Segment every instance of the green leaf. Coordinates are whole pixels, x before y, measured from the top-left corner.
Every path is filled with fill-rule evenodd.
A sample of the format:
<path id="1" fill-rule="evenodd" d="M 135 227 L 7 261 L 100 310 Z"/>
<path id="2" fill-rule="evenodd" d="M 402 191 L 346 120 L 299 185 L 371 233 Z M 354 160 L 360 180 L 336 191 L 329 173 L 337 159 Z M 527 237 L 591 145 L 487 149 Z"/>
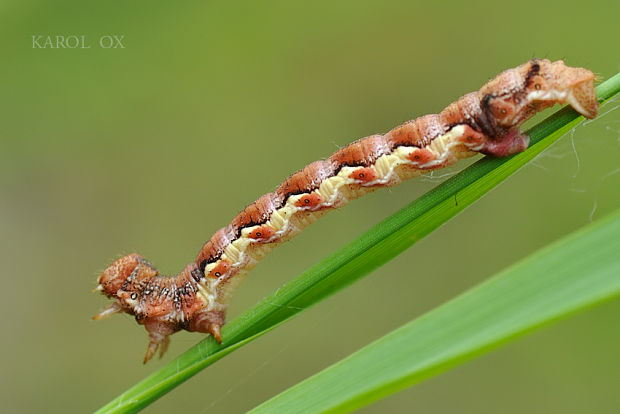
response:
<path id="1" fill-rule="evenodd" d="M 531 136 L 531 145 L 529 149 L 513 157 L 499 159 L 483 158 L 382 222 L 357 239 L 337 251 L 282 287 L 236 319 L 226 324 L 222 331 L 223 341 L 220 346 L 210 337 L 202 341 L 171 362 L 120 395 L 99 410 L 100 413 L 114 413 L 134 412 L 146 406 L 198 372 L 244 344 L 267 332 L 298 313 L 355 281 L 391 259 L 437 228 L 485 194 L 540 153 L 583 119 L 570 108 L 564 108 L 526 132 Z M 597 87 L 597 93 L 600 100 L 607 100 L 620 91 L 620 73 Z"/>
<path id="2" fill-rule="evenodd" d="M 511 339 L 557 319 L 616 296 L 620 295 L 620 209 L 615 214 L 573 234 L 525 259 L 458 297 L 405 325 L 319 373 L 294 386 L 254 409 L 252 413 L 296 413 L 349 412 L 423 380 L 495 347 Z"/>

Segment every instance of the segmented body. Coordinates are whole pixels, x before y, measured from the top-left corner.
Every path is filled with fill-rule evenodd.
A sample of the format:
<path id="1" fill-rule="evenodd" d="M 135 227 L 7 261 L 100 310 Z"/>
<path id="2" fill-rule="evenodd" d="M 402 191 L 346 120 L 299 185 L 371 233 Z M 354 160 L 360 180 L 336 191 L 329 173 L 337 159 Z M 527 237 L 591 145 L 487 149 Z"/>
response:
<path id="1" fill-rule="evenodd" d="M 284 181 L 274 192 L 265 194 L 235 217 L 229 225 L 216 232 L 200 251 L 195 261 L 191 263 L 176 277 L 160 276 L 155 268 L 136 254 L 123 257 L 106 269 L 99 279 L 99 290 L 116 301 L 113 305 L 99 314 L 97 318 L 121 311 L 130 313 L 149 330 L 150 342 L 145 362 L 153 355 L 159 345 L 164 352 L 170 334 L 180 329 L 211 333 L 220 341 L 220 330 L 230 298 L 247 273 L 274 247 L 298 234 L 323 214 L 367 193 L 451 164 L 480 152 L 496 156 L 506 156 L 526 149 L 530 139 L 519 132 L 518 125 L 538 111 L 557 103 L 569 103 L 588 118 L 596 115 L 597 105 L 593 90 L 593 73 L 585 69 L 567 67 L 560 61 L 535 60 L 504 72 L 475 92 L 465 95 L 438 114 L 427 115 L 405 123 L 382 135 L 373 135 L 356 141 L 341 149 L 325 160 L 313 162 Z"/>

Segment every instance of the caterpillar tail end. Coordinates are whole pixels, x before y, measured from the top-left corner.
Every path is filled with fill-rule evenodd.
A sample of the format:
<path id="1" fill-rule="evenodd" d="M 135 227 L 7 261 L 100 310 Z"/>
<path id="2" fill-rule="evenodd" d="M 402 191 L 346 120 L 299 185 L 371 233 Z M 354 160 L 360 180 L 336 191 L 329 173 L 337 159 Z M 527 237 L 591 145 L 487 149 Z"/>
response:
<path id="1" fill-rule="evenodd" d="M 570 106 L 586 118 L 591 119 L 595 118 L 598 114 L 599 106 L 594 85 L 596 78 L 593 72 L 583 68 L 568 68 L 570 71 L 568 86 L 568 93 L 566 101 Z"/>
<path id="2" fill-rule="evenodd" d="M 551 62 L 544 60 L 540 62 L 540 76 L 533 76 L 529 81 L 536 89 L 530 89 L 526 100 L 529 104 L 546 106 L 551 106 L 555 103 L 568 104 L 576 111 L 588 119 L 596 118 L 599 106 L 594 85 L 596 78 L 595 74 L 589 69 L 566 66 L 563 61 Z"/>

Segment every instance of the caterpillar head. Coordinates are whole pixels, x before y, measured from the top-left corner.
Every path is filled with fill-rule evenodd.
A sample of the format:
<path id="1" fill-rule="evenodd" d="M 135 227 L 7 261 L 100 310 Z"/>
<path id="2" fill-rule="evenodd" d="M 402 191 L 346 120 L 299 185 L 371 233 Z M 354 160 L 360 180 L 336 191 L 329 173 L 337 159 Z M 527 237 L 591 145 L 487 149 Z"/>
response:
<path id="1" fill-rule="evenodd" d="M 483 109 L 488 117 L 495 125 L 500 135 L 525 121 L 542 109 L 553 106 L 555 103 L 571 105 L 576 111 L 588 118 L 594 118 L 598 112 L 598 104 L 594 88 L 595 74 L 585 68 L 575 68 L 566 66 L 563 61 L 552 62 L 548 60 L 534 59 L 516 68 L 505 71 L 484 86 L 480 91 L 480 97 Z"/>
<path id="2" fill-rule="evenodd" d="M 153 277 L 158 275 L 158 271 L 143 258 L 137 254 L 130 254 L 117 260 L 105 269 L 98 279 L 98 287 L 94 290 L 101 291 L 104 295 L 117 300 L 115 307 L 124 309 L 131 312 L 137 305 L 145 283 Z M 108 316 L 100 314 L 100 317 Z"/>

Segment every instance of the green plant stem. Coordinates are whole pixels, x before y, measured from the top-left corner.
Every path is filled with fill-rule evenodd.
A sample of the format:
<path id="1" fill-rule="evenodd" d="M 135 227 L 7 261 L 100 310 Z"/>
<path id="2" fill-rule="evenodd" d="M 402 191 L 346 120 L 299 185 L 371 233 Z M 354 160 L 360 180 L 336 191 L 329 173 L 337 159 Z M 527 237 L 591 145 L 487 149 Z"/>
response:
<path id="1" fill-rule="evenodd" d="M 583 119 L 571 108 L 563 108 L 526 132 L 531 136 L 530 149 L 512 157 L 500 159 L 485 157 L 451 178 L 379 224 L 355 240 L 318 263 L 234 320 L 226 324 L 222 331 L 223 341 L 220 346 L 210 336 L 194 346 L 162 368 L 127 390 L 97 411 L 101 413 L 119 413 L 134 412 L 146 406 L 195 374 L 234 350 L 249 342 L 323 299 L 357 280 L 388 261 L 440 226 L 486 193 L 539 154 Z M 620 91 L 620 73 L 597 87 L 597 94 L 600 101 L 608 100 Z"/>

